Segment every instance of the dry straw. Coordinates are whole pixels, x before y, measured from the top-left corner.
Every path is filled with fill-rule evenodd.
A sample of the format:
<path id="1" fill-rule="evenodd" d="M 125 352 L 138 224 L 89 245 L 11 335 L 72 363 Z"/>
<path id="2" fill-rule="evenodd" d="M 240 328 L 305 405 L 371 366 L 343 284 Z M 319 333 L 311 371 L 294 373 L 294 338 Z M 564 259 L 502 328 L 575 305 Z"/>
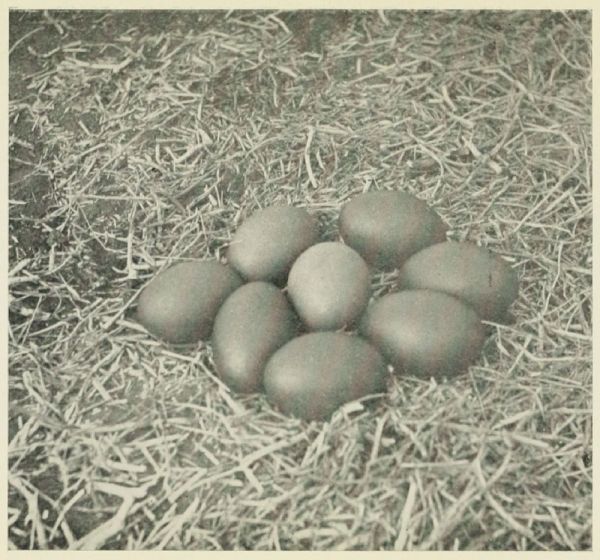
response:
<path id="1" fill-rule="evenodd" d="M 390 550 L 395 549 L 574 550 L 591 548 L 591 17 L 585 12 L 362 12 L 313 16 L 255 11 L 168 14 L 64 13 L 11 14 L 10 144 L 11 148 L 10 233 L 9 543 L 12 548 Z M 491 325 L 484 355 L 467 375 L 447 384 L 396 376 L 386 396 L 343 408 L 327 423 L 308 424 L 277 414 L 261 396 L 233 397 L 216 377 L 208 345 L 176 350 L 152 339 L 129 316 L 137 292 L 163 265 L 183 259 L 220 257 L 238 224 L 255 210 L 277 202 L 305 205 L 320 218 L 325 238 L 334 239 L 340 205 L 366 189 L 404 189 L 427 201 L 450 223 L 452 239 L 476 241 L 504 256 L 520 273 L 521 289 L 512 326 Z M 377 294 L 393 290 L 394 274 L 380 274 L 372 280 Z"/>

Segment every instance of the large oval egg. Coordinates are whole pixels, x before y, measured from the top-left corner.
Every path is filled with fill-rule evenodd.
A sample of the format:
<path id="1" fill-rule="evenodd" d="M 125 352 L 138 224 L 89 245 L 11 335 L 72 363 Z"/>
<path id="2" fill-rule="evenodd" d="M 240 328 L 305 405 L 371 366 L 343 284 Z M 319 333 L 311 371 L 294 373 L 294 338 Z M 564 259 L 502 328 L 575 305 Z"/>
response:
<path id="1" fill-rule="evenodd" d="M 456 296 L 470 304 L 484 320 L 502 322 L 506 320 L 508 308 L 518 295 L 518 278 L 516 273 L 503 259 L 484 248 L 468 242 L 447 241 L 426 248 L 411 257 L 400 270 L 399 279 L 399 287 L 411 289 L 428 289 L 441 291 Z"/>
<path id="2" fill-rule="evenodd" d="M 175 264 L 159 274 L 144 288 L 139 297 L 136 315 L 138 320 L 148 331 L 170 343 L 179 344 L 192 343 L 210 336 L 214 320 L 219 308 L 229 294 L 242 285 L 243 281 L 233 269 L 216 261 L 195 261 Z"/>
<path id="3" fill-rule="evenodd" d="M 424 290 L 408 290 L 384 296 L 371 305 L 361 321 L 360 331 L 384 356 L 397 372 L 419 377 L 433 377 L 437 378 L 450 377 L 465 371 L 477 358 L 482 349 L 485 338 L 484 328 L 478 316 L 472 308 L 455 297 L 439 292 Z"/>
<path id="4" fill-rule="evenodd" d="M 275 285 L 264 282 L 251 282 L 241 287 L 231 294 L 221 307 L 215 320 L 212 339 L 213 355 L 218 375 L 234 392 L 247 393 L 254 392 L 262 389 L 262 376 L 266 362 L 272 353 L 297 334 L 299 321 L 285 295 Z"/>
<path id="5" fill-rule="evenodd" d="M 336 242 L 322 242 L 309 248 L 299 256 L 292 266 L 288 279 L 288 292 L 296 310 L 306 325 L 313 330 L 336 330 L 352 324 L 360 317 L 369 301 L 371 291 L 368 266 L 356 251 L 342 243 Z"/>
<path id="6" fill-rule="evenodd" d="M 358 195 L 344 205 L 339 216 L 339 228 L 342 239 L 362 256 L 368 264 L 383 270 L 391 270 L 401 266 L 409 256 L 429 245 L 446 240 L 447 227 L 438 214 L 423 201 L 408 193 L 393 191 L 374 191 Z"/>
<path id="7" fill-rule="evenodd" d="M 374 347 L 361 338 L 341 333 L 319 332 L 306 334 L 292 340 L 276 351 L 267 363 L 264 375 L 265 392 L 270 402 L 285 414 L 309 420 L 325 420 L 343 404 L 385 390 L 387 370 L 380 354 Z"/>
<path id="8" fill-rule="evenodd" d="M 284 283 L 292 263 L 304 250 L 318 241 L 319 235 L 317 220 L 304 209 L 290 206 L 273 206 L 255 212 L 239 227 L 232 239 L 227 252 L 228 262 L 248 281 L 264 280 L 279 284 Z"/>

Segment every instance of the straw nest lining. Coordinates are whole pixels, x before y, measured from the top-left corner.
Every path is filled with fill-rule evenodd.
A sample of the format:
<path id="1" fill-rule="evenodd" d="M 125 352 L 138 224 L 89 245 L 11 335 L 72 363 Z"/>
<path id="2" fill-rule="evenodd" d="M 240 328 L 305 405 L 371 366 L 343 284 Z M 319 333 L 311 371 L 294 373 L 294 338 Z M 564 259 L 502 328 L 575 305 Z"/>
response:
<path id="1" fill-rule="evenodd" d="M 9 538 L 13 548 L 248 549 L 434 549 L 537 550 L 590 549 L 591 543 L 591 17 L 585 12 L 358 12 L 319 16 L 266 12 L 137 14 L 11 13 L 10 151 Z M 319 217 L 328 239 L 335 239 L 339 206 L 359 191 L 400 188 L 424 198 L 452 225 L 451 238 L 478 242 L 503 255 L 519 271 L 522 287 L 512 326 L 494 326 L 482 358 L 466 377 L 444 385 L 405 377 L 393 379 L 386 398 L 345 407 L 328 423 L 306 424 L 275 413 L 262 396 L 231 396 L 215 376 L 210 347 L 176 350 L 151 339 L 128 316 L 138 291 L 162 266 L 181 259 L 221 257 L 234 229 L 257 208 L 276 203 L 303 204 Z M 394 272 L 373 278 L 375 295 L 393 289 Z"/>

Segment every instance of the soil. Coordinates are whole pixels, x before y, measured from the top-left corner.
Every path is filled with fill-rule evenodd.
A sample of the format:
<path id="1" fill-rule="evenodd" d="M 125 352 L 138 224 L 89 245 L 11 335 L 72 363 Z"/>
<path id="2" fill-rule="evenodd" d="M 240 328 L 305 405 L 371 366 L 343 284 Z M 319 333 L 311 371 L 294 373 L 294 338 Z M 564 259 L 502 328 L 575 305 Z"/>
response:
<path id="1" fill-rule="evenodd" d="M 53 151 L 47 140 L 40 136 L 26 106 L 35 100 L 35 93 L 28 89 L 30 77 L 46 68 L 53 60 L 52 56 L 45 56 L 61 45 L 80 40 L 89 43 L 110 43 L 125 33 L 133 38 L 159 32 L 184 34 L 191 30 L 205 28 L 222 15 L 219 11 L 204 12 L 154 11 L 149 15 L 147 11 L 119 11 L 73 10 L 50 11 L 48 16 L 42 11 L 10 10 L 9 18 L 9 101 L 22 106 L 19 111 L 11 115 L 9 130 L 12 145 L 9 151 L 9 198 L 11 202 L 9 213 L 9 255 L 11 266 L 25 258 L 31 258 L 48 251 L 51 242 L 46 227 L 48 214 L 60 204 L 60 194 L 56 190 L 50 173 Z M 69 107 L 54 107 L 49 119 L 58 120 L 68 129 Z M 92 115 L 85 123 L 91 131 L 97 127 Z M 101 215 L 104 209 L 99 208 L 97 212 L 92 210 L 90 214 Z M 106 262 L 108 269 L 116 263 Z M 101 260 L 109 256 L 102 254 Z"/>

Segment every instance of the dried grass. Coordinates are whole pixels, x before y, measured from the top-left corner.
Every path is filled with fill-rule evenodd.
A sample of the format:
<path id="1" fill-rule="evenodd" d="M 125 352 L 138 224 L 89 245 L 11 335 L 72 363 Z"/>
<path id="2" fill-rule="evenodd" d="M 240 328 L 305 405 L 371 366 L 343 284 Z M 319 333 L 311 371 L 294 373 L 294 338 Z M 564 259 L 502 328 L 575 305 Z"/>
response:
<path id="1" fill-rule="evenodd" d="M 358 12 L 317 17 L 265 12 L 140 15 L 39 13 L 19 36 L 19 24 L 32 15 L 11 14 L 11 100 L 9 474 L 9 542 L 12 548 L 266 550 L 580 550 L 591 549 L 591 384 L 591 16 L 584 12 Z M 179 259 L 221 257 L 234 229 L 254 210 L 280 201 L 305 206 L 320 218 L 326 238 L 337 238 L 336 219 L 342 203 L 365 189 L 404 189 L 426 200 L 452 225 L 451 238 L 479 242 L 507 258 L 519 273 L 522 286 L 512 326 L 492 325 L 484 354 L 468 375 L 446 384 L 396 376 L 386 397 L 340 409 L 328 423 L 306 423 L 279 415 L 262 396 L 233 397 L 216 377 L 208 345 L 176 350 L 154 340 L 129 318 L 138 291 L 162 267 Z M 372 280 L 377 294 L 393 288 L 394 274 L 379 274 Z M 51 187 L 34 186 L 41 175 Z M 27 48 L 35 67 L 25 65 Z"/>

